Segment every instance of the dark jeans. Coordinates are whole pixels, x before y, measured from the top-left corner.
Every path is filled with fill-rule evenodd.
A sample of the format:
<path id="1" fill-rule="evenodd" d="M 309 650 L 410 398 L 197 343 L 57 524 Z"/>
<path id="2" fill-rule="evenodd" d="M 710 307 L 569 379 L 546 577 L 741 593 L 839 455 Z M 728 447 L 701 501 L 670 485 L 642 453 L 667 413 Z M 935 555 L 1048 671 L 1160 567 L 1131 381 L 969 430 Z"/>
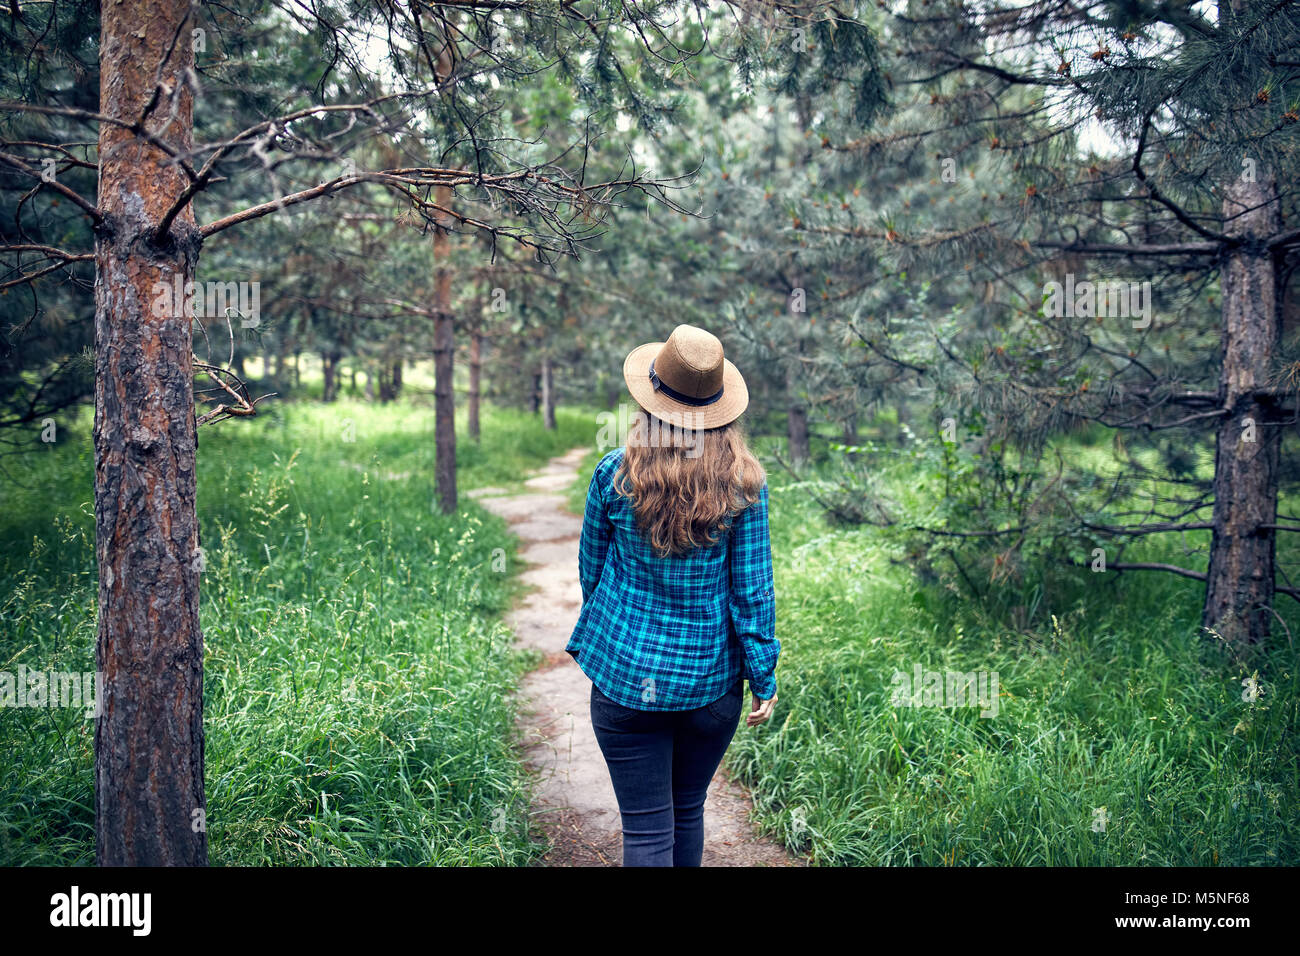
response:
<path id="1" fill-rule="evenodd" d="M 611 775 L 622 819 L 624 866 L 701 866 L 703 846 L 703 812 L 708 786 L 736 731 L 743 704 L 743 677 L 724 696 L 702 707 L 684 711 L 647 711 L 628 708 L 610 699 L 593 684 L 590 701 L 593 728 Z"/>

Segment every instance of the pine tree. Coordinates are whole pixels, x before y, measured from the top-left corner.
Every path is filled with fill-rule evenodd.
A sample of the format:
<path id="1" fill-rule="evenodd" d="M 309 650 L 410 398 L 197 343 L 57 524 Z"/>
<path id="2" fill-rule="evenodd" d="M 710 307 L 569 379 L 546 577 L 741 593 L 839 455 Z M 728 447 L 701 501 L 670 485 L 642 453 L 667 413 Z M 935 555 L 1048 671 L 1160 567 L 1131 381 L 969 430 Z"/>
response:
<path id="1" fill-rule="evenodd" d="M 1295 263 L 1300 233 L 1281 224 L 1294 218 L 1300 72 L 1293 51 L 1300 41 L 1300 10 L 1293 4 L 1240 2 L 1206 13 L 1188 4 L 1124 2 L 1082 8 L 1051 2 L 980 5 L 924 1 L 893 6 L 882 27 L 888 75 L 899 104 L 891 122 L 874 129 L 829 124 L 826 133 L 872 169 L 906 163 L 920 153 L 933 162 L 873 222 L 854 211 L 809 212 L 807 229 L 827 244 L 846 242 L 871 249 L 897 273 L 932 275 L 942 294 L 983 285 L 988 289 L 960 317 L 923 312 L 860 339 L 874 363 L 889 365 L 931 388 L 987 452 L 1005 438 L 1032 453 L 1064 430 L 1096 422 L 1156 449 L 1170 466 L 1212 430 L 1216 447 L 1214 477 L 1190 501 L 1153 501 L 1150 514 L 1136 523 L 1109 512 L 1100 478 L 1073 486 L 1092 500 L 1075 500 L 1040 477 L 1037 509 L 1062 513 L 1061 535 L 1109 541 L 1111 570 L 1167 570 L 1207 582 L 1202 624 L 1232 643 L 1261 642 L 1269 635 L 1275 592 L 1300 598 L 1300 591 L 1276 583 L 1277 502 L 1284 426 L 1293 418 L 1297 378 L 1282 336 L 1282 305 Z M 1127 542 L 1188 529 L 1211 530 L 1208 570 L 1112 559 Z M 991 530 L 970 513 L 962 527 L 947 532 L 1002 541 L 1002 560 L 1024 543 L 1027 529 Z M 958 205 L 906 202 L 929 190 L 933 199 L 967 181 L 972 186 Z M 1151 477 L 1133 459 L 1124 489 Z M 958 174 L 953 182 L 926 183 L 946 168 Z"/>

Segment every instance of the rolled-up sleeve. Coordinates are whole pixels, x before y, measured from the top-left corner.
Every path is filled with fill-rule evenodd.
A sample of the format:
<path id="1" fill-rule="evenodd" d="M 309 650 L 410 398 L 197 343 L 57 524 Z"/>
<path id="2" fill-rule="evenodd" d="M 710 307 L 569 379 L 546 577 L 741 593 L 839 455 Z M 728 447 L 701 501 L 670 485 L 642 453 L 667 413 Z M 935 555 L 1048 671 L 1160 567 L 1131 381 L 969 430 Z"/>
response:
<path id="1" fill-rule="evenodd" d="M 776 694 L 775 669 L 781 645 L 775 634 L 774 585 L 768 522 L 768 489 L 764 484 L 758 500 L 739 514 L 734 521 L 730 548 L 730 613 L 733 630 L 742 647 L 745 661 L 745 677 L 749 681 L 751 692 L 761 699 L 769 699 Z"/>
<path id="2" fill-rule="evenodd" d="M 579 573 L 584 605 L 595 589 L 602 575 L 610 542 L 611 525 L 608 516 L 604 488 L 605 482 L 606 462 L 602 461 L 594 471 L 587 494 L 579 551 Z"/>

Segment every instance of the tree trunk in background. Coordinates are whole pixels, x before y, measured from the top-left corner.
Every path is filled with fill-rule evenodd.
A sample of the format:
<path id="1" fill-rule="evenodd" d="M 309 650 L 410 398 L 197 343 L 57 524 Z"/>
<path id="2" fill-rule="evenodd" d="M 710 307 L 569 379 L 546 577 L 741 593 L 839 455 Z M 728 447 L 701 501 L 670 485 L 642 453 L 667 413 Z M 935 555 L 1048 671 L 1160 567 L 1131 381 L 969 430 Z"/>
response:
<path id="1" fill-rule="evenodd" d="M 843 443 L 850 446 L 855 446 L 859 444 L 860 440 L 857 424 L 857 416 L 849 416 L 843 423 Z"/>
<path id="2" fill-rule="evenodd" d="M 381 404 L 385 404 L 392 400 L 394 396 L 390 378 L 389 376 L 391 365 L 386 361 L 380 361 L 376 367 L 375 374 L 377 379 L 379 398 Z"/>
<path id="3" fill-rule="evenodd" d="M 792 404 L 788 411 L 788 435 L 789 453 L 792 461 L 805 462 L 809 457 L 809 440 L 807 410 L 802 405 Z"/>
<path id="4" fill-rule="evenodd" d="M 301 387 L 301 350 L 296 350 L 293 355 L 294 361 L 293 368 L 294 386 L 296 390 Z"/>
<path id="5" fill-rule="evenodd" d="M 453 515 L 457 508 L 455 414 L 453 384 L 454 362 L 454 321 L 451 311 L 450 235 L 445 229 L 435 227 L 433 249 L 436 266 L 434 308 L 435 424 L 436 468 L 437 493 L 442 512 Z M 445 208 L 450 208 L 451 187 L 441 186 L 437 190 L 437 202 Z"/>
<path id="6" fill-rule="evenodd" d="M 350 365 L 350 394 L 355 397 L 357 389 L 357 364 L 354 359 Z"/>
<path id="7" fill-rule="evenodd" d="M 852 447 L 858 446 L 860 442 L 860 435 L 858 429 L 858 419 L 856 414 L 847 417 L 843 423 L 843 444 Z M 850 459 L 856 459 L 860 453 L 850 451 L 847 454 Z"/>
<path id="8" fill-rule="evenodd" d="M 552 364 L 549 355 L 543 357 L 542 364 L 541 380 L 544 427 L 548 430 L 555 430 L 556 426 L 555 415 L 555 401 Z"/>
<path id="9" fill-rule="evenodd" d="M 322 398 L 324 402 L 334 402 L 337 397 L 337 370 L 341 355 L 337 353 L 326 353 L 321 353 L 323 380 L 323 391 Z"/>
<path id="10" fill-rule="evenodd" d="M 529 401 L 530 403 L 530 413 L 537 414 L 541 408 L 541 394 L 542 386 L 541 382 L 542 378 L 540 372 L 535 372 L 532 377 L 532 388 Z"/>
<path id="11" fill-rule="evenodd" d="M 158 241 L 156 228 L 187 182 L 170 157 L 117 122 L 102 122 L 99 133 L 99 207 L 105 218 L 96 237 L 95 522 L 99 579 L 96 661 L 103 683 L 95 729 L 96 860 L 100 866 L 206 865 L 203 710 L 203 654 L 199 612 L 200 555 L 195 473 L 197 442 L 193 389 L 190 303 L 167 298 L 155 316 L 156 282 L 169 290 L 193 280 L 201 241 L 189 207 L 174 219 L 169 235 Z M 189 36 L 192 0 L 154 0 L 150 3 L 105 3 L 101 11 L 101 113 L 126 125 L 139 122 L 158 87 L 178 91 L 175 102 L 166 94 L 145 119 L 145 128 L 184 155 L 192 145 L 193 103 L 184 75 L 194 66 L 192 45 L 176 38 Z"/>
<path id="12" fill-rule="evenodd" d="M 1271 366 L 1278 352 L 1281 330 L 1276 261 L 1260 240 L 1278 232 L 1281 222 L 1276 180 L 1247 182 L 1237 179 L 1227 187 L 1224 208 L 1227 234 L 1247 239 L 1226 251 L 1220 277 L 1222 293 L 1222 331 L 1219 397 L 1221 405 L 1232 412 L 1221 420 L 1216 437 L 1212 538 L 1202 622 L 1230 642 L 1261 643 L 1269 637 L 1275 585 L 1275 530 L 1260 525 L 1276 523 L 1281 427 L 1265 424 L 1268 412 L 1253 396 L 1254 390 L 1268 387 Z"/>
<path id="13" fill-rule="evenodd" d="M 470 437 L 476 442 L 480 440 L 481 360 L 481 345 L 482 337 L 481 332 L 477 327 L 471 331 L 469 367 L 468 428 Z"/>
<path id="14" fill-rule="evenodd" d="M 789 453 L 792 460 L 798 462 L 806 461 L 809 456 L 809 442 L 807 410 L 797 391 L 797 381 L 793 371 L 788 371 L 786 378 L 786 387 L 788 399 L 788 439 Z"/>
<path id="15" fill-rule="evenodd" d="M 447 216 L 448 221 L 436 224 L 434 229 L 433 254 L 436 269 L 434 295 L 435 436 L 437 497 L 443 514 L 455 514 L 457 507 L 457 484 L 454 385 L 454 320 L 452 312 L 450 257 L 450 235 L 446 228 L 453 224 Z M 440 96 L 454 84 L 450 42 L 443 34 L 445 41 L 436 61 L 435 73 L 440 85 Z M 436 202 L 444 211 L 451 208 L 453 190 L 448 186 L 438 186 L 435 191 Z M 444 23 L 443 30 L 451 28 Z"/>
<path id="16" fill-rule="evenodd" d="M 366 379 L 364 391 L 365 397 L 367 401 L 372 402 L 376 400 L 375 385 L 374 381 L 375 377 L 374 371 L 375 367 L 374 362 L 367 365 L 366 374 Z"/>
<path id="17" fill-rule="evenodd" d="M 392 391 L 395 398 L 400 395 L 403 383 L 402 378 L 402 361 L 399 357 L 393 364 L 391 369 L 392 385 Z"/>

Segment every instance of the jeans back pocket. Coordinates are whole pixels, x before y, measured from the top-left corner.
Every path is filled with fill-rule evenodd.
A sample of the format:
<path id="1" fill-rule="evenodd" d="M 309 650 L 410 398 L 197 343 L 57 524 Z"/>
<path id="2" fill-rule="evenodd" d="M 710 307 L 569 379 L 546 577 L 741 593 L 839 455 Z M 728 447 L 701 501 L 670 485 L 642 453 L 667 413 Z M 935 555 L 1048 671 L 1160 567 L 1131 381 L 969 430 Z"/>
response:
<path id="1" fill-rule="evenodd" d="M 621 723 L 632 719 L 645 711 L 627 707 L 613 700 L 601 691 L 593 681 L 592 688 L 592 706 L 599 709 L 607 721 L 614 723 Z"/>
<path id="2" fill-rule="evenodd" d="M 714 718 L 720 721 L 728 721 L 733 722 L 737 720 L 743 707 L 743 679 L 737 681 L 723 696 L 707 705 L 707 709 Z"/>

